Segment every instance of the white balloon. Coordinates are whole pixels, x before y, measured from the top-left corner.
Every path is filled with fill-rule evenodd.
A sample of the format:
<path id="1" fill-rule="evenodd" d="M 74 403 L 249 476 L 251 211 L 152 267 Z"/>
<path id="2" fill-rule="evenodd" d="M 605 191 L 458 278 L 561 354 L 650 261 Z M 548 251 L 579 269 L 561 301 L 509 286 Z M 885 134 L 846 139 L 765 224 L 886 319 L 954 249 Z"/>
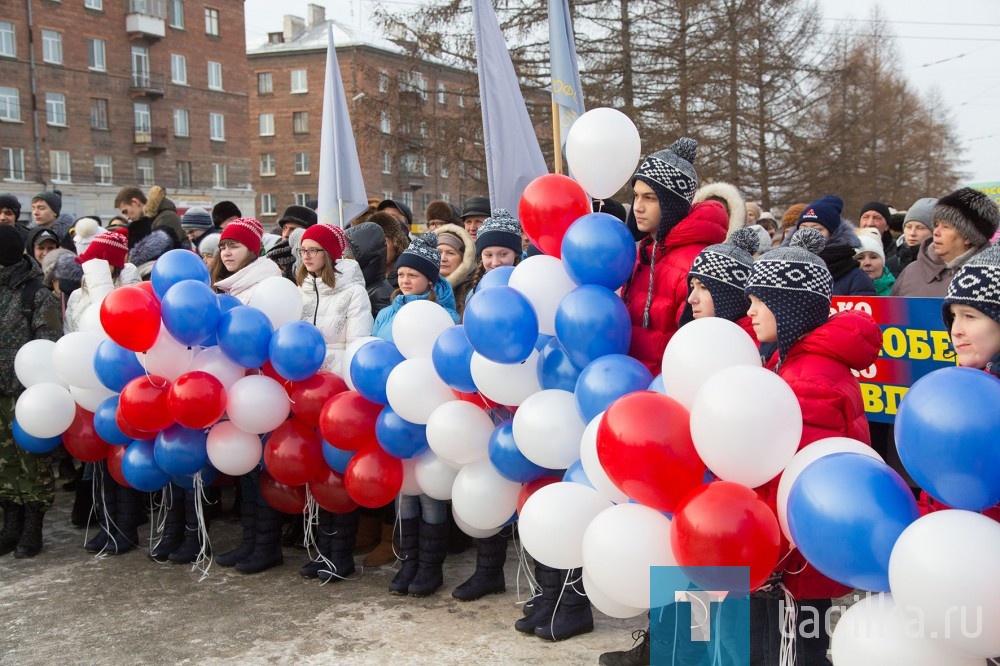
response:
<path id="1" fill-rule="evenodd" d="M 481 529 L 475 528 L 469 525 L 453 512 L 452 516 L 456 524 L 464 533 L 473 538 L 480 539 L 484 539 L 499 533 L 503 527 L 498 527 L 490 529 Z"/>
<path id="2" fill-rule="evenodd" d="M 927 631 L 949 649 L 963 654 L 986 658 L 1000 655 L 1000 568 L 996 564 L 996 555 L 1000 550 L 1000 523 L 980 514 L 967 511 L 947 510 L 928 514 L 909 525 L 898 538 L 893 548 L 889 563 L 889 579 L 891 592 L 899 605 L 920 610 Z"/>
<path id="3" fill-rule="evenodd" d="M 571 174 L 592 197 L 603 199 L 611 197 L 628 181 L 635 171 L 641 152 L 641 143 L 639 133 L 634 123 L 620 111 L 610 108 L 597 108 L 588 111 L 575 120 L 567 135 L 566 148 L 567 161 Z"/>
<path id="4" fill-rule="evenodd" d="M 63 384 L 53 362 L 53 353 L 56 342 L 46 339 L 36 339 L 28 342 L 19 348 L 14 358 L 14 368 L 17 379 L 25 388 L 41 383 L 50 383 Z"/>
<path id="5" fill-rule="evenodd" d="M 435 499 L 444 501 L 452 498 L 453 485 L 459 470 L 449 464 L 435 455 L 433 451 L 428 451 L 415 458 L 414 471 L 417 484 L 421 492 Z"/>
<path id="6" fill-rule="evenodd" d="M 416 462 L 416 458 L 402 459 L 403 475 L 403 481 L 399 494 L 415 496 L 423 493 L 416 478 L 415 470 Z"/>
<path id="7" fill-rule="evenodd" d="M 489 441 L 494 429 L 493 421 L 484 410 L 466 401 L 452 400 L 441 405 L 432 412 L 427 422 L 426 435 L 429 446 L 438 456 L 459 466 L 487 457 Z"/>
<path id="8" fill-rule="evenodd" d="M 541 487 L 525 501 L 518 515 L 518 530 L 525 548 L 534 559 L 548 566 L 560 569 L 570 569 L 579 567 L 583 565 L 582 546 L 584 533 L 593 519 L 612 504 L 592 488 L 576 483 L 558 482 Z"/>
<path id="9" fill-rule="evenodd" d="M 706 380 L 720 370 L 739 365 L 761 367 L 761 361 L 757 346 L 752 338 L 738 325 L 728 320 L 716 317 L 707 317 L 689 322 L 675 333 L 668 343 L 663 355 L 662 370 L 666 395 L 676 400 L 688 410 L 692 407 L 696 394 Z"/>
<path id="10" fill-rule="evenodd" d="M 397 313 L 392 322 L 392 337 L 399 351 L 405 358 L 431 358 L 434 343 L 443 331 L 455 325 L 451 316 L 440 304 L 427 300 L 408 301 Z"/>
<path id="11" fill-rule="evenodd" d="M 208 458 L 212 465 L 221 472 L 233 476 L 239 476 L 248 473 L 257 467 L 262 457 L 263 447 L 258 435 L 240 430 L 232 421 L 223 421 L 212 427 L 207 436 L 207 450 Z"/>
<path id="12" fill-rule="evenodd" d="M 719 478 L 753 488 L 762 485 L 780 474 L 796 453 L 802 436 L 802 414 L 797 398 L 786 382 L 775 373 L 761 367 L 748 365 L 726 368 L 709 377 L 698 392 L 690 409 L 691 436 L 698 454 L 707 467 Z M 766 396 L 761 400 L 750 400 L 747 396 Z"/>
<path id="13" fill-rule="evenodd" d="M 43 439 L 55 437 L 62 434 L 73 422 L 76 412 L 76 404 L 68 389 L 59 384 L 44 382 L 29 387 L 18 397 L 15 407 L 15 417 L 23 430 L 31 436 Z"/>
<path id="14" fill-rule="evenodd" d="M 95 388 L 74 387 L 70 387 L 70 392 L 77 404 L 85 410 L 91 412 L 95 412 L 102 402 L 106 399 L 119 393 L 102 386 Z"/>
<path id="15" fill-rule="evenodd" d="M 949 650 L 941 644 L 921 634 L 919 613 L 914 609 L 904 609 L 887 592 L 864 597 L 851 606 L 839 619 L 832 635 L 831 643 L 833 663 L 837 666 L 976 666 L 985 666 L 985 659 L 960 655 Z"/>
<path id="16" fill-rule="evenodd" d="M 597 587 L 618 603 L 633 608 L 649 609 L 650 566 L 677 566 L 670 543 L 671 521 L 660 512 L 640 504 L 619 504 L 604 511 L 592 520 L 585 533 L 582 544 L 583 566 Z"/>
<path id="17" fill-rule="evenodd" d="M 511 273 L 508 285 L 523 294 L 532 305 L 537 315 L 540 333 L 551 336 L 555 335 L 555 312 L 564 296 L 577 287 L 567 273 L 561 260 L 547 255 L 536 255 L 523 260 Z"/>
<path id="18" fill-rule="evenodd" d="M 89 306 L 82 312 L 78 322 L 77 330 L 80 331 L 95 333 L 99 335 L 104 339 L 110 339 L 110 336 L 106 333 L 100 320 L 100 303 L 96 303 Z"/>
<path id="19" fill-rule="evenodd" d="M 160 376 L 172 381 L 189 370 L 195 355 L 195 350 L 174 339 L 161 323 L 160 332 L 153 346 L 146 352 L 136 352 L 137 358 L 148 374 Z"/>
<path id="20" fill-rule="evenodd" d="M 611 481 L 599 460 L 597 452 L 597 431 L 604 412 L 602 411 L 594 417 L 586 427 L 581 439 L 580 454 L 580 460 L 589 481 L 600 494 L 614 504 L 628 503 L 628 496 Z"/>
<path id="21" fill-rule="evenodd" d="M 236 382 L 246 376 L 246 369 L 229 359 L 218 346 L 212 346 L 197 352 L 189 367 L 188 371 L 204 371 L 219 380 L 228 392 Z"/>
<path id="22" fill-rule="evenodd" d="M 52 363 L 56 372 L 65 384 L 84 388 L 97 388 L 102 386 L 94 368 L 94 360 L 98 346 L 103 342 L 103 338 L 95 333 L 77 331 L 63 336 L 56 342 L 52 352 Z"/>
<path id="23" fill-rule="evenodd" d="M 473 381 L 480 392 L 492 401 L 508 406 L 516 406 L 521 404 L 531 395 L 542 390 L 537 374 L 539 355 L 534 349 L 526 360 L 517 364 L 502 364 L 491 361 L 476 352 L 473 353 L 470 368 Z"/>
<path id="24" fill-rule="evenodd" d="M 290 401 L 287 394 L 280 384 L 272 378 L 262 375 L 252 375 L 243 378 L 234 383 L 228 392 L 227 414 L 232 423 L 238 428 L 248 433 L 261 434 L 273 431 L 287 419 L 290 408 Z"/>
<path id="25" fill-rule="evenodd" d="M 271 276 L 263 280 L 255 287 L 247 305 L 256 308 L 264 313 L 270 321 L 274 330 L 287 323 L 301 319 L 303 307 L 303 298 L 299 289 L 292 281 L 280 276 Z"/>
<path id="26" fill-rule="evenodd" d="M 404 360 L 391 371 L 386 382 L 386 393 L 389 405 L 404 420 L 418 424 L 426 424 L 434 410 L 445 403 L 457 399 L 451 389 L 438 377 L 431 358 L 415 358 Z"/>
<path id="27" fill-rule="evenodd" d="M 595 608 L 609 617 L 624 619 L 634 617 L 646 612 L 645 608 L 634 608 L 615 601 L 593 582 L 586 567 L 582 571 L 582 581 L 588 599 Z"/>
<path id="28" fill-rule="evenodd" d="M 521 484 L 504 479 L 496 470 L 487 458 L 464 466 L 456 476 L 452 491 L 452 503 L 453 511 L 472 527 L 480 529 L 492 529 L 504 525 L 516 511 Z"/>
<path id="29" fill-rule="evenodd" d="M 371 336 L 366 336 L 355 340 L 348 344 L 345 350 L 342 362 L 341 375 L 350 390 L 357 390 L 350 376 L 350 368 L 354 357 L 359 349 L 366 344 L 379 339 L 379 338 Z M 334 368 L 335 372 L 339 369 Z"/>
<path id="30" fill-rule="evenodd" d="M 790 544 L 794 545 L 787 522 L 787 512 L 788 496 L 795 481 L 806 467 L 811 463 L 825 456 L 842 452 L 857 453 L 883 461 L 881 457 L 872 447 L 857 440 L 844 437 L 834 437 L 818 440 L 813 442 L 797 452 L 785 468 L 779 481 L 776 498 L 777 515 L 781 529 Z"/>
<path id="31" fill-rule="evenodd" d="M 517 447 L 526 458 L 537 465 L 550 469 L 566 469 L 580 458 L 581 440 L 586 427 L 579 414 L 573 393 L 559 389 L 547 389 L 534 394 L 522 403 L 513 418 L 513 435 Z"/>

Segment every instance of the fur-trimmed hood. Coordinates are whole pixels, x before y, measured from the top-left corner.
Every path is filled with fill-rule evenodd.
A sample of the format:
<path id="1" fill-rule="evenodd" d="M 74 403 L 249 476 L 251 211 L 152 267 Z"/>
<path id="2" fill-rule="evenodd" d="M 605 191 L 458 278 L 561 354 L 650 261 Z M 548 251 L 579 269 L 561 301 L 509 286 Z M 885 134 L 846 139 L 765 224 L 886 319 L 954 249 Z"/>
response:
<path id="1" fill-rule="evenodd" d="M 147 201 L 143 209 L 144 215 L 154 219 L 161 210 L 170 210 L 176 212 L 176 208 L 173 202 L 166 198 L 166 191 L 160 186 L 154 185 L 150 190 L 147 196 Z"/>
<path id="2" fill-rule="evenodd" d="M 692 203 L 701 202 L 713 197 L 723 200 L 728 211 L 729 217 L 728 235 L 746 225 L 746 204 L 744 199 L 737 188 L 732 184 L 721 181 L 704 185 L 697 190 Z"/>
<path id="3" fill-rule="evenodd" d="M 441 235 L 446 233 L 451 234 L 459 238 L 463 242 L 464 250 L 461 263 L 446 279 L 453 288 L 461 284 L 472 272 L 475 268 L 476 264 L 476 253 L 475 242 L 467 232 L 461 226 L 449 223 L 441 226 L 434 230 L 440 240 Z"/>
<path id="4" fill-rule="evenodd" d="M 173 240 L 168 233 L 162 230 L 153 230 L 133 247 L 129 253 L 129 262 L 141 269 L 144 264 L 154 261 L 167 252 L 174 248 Z"/>

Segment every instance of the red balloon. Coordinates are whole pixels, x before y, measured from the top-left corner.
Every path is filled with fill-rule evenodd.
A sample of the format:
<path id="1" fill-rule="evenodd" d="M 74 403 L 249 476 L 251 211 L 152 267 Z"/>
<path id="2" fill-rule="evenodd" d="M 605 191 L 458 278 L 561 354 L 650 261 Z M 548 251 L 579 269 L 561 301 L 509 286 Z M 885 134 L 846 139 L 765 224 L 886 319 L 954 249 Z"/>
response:
<path id="1" fill-rule="evenodd" d="M 70 426 L 62 435 L 62 442 L 67 451 L 75 458 L 83 462 L 96 462 L 106 459 L 111 449 L 120 447 L 112 447 L 99 436 L 94 427 L 94 414 L 77 405 L 74 419 Z"/>
<path id="2" fill-rule="evenodd" d="M 134 427 L 125 420 L 122 415 L 120 402 L 116 412 L 116 423 L 121 432 L 134 440 L 148 440 L 155 439 L 158 433 L 154 432 L 148 432 Z"/>
<path id="3" fill-rule="evenodd" d="M 128 383 L 120 393 L 119 407 L 123 419 L 135 428 L 156 434 L 174 423 L 168 408 L 168 397 L 170 390 L 170 383 L 163 377 L 152 375 L 136 377 Z"/>
<path id="4" fill-rule="evenodd" d="M 107 465 L 109 473 L 118 484 L 127 488 L 131 487 L 126 480 L 122 471 L 122 461 L 128 448 L 127 446 L 112 446 L 107 458 Z"/>
<path id="5" fill-rule="evenodd" d="M 271 434 L 264 449 L 264 460 L 267 470 L 277 481 L 292 486 L 302 485 L 317 477 L 325 469 L 329 469 L 324 460 L 322 453 L 322 439 L 317 432 L 306 424 L 293 418 L 287 420 L 276 428 Z"/>
<path id="6" fill-rule="evenodd" d="M 269 360 L 268 359 L 260 369 L 260 373 L 275 380 L 284 387 L 287 393 L 290 389 L 290 381 L 278 374 Z M 257 374 L 255 371 L 249 374 Z"/>
<path id="7" fill-rule="evenodd" d="M 685 498 L 675 513 L 671 525 L 671 545 L 676 560 L 681 566 L 704 567 L 748 566 L 750 570 L 750 591 L 761 586 L 773 571 L 779 560 L 781 533 L 776 515 L 753 490 L 733 482 L 717 481 L 702 486 Z"/>
<path id="8" fill-rule="evenodd" d="M 344 484 L 348 494 L 359 505 L 371 508 L 378 508 L 391 502 L 400 492 L 403 480 L 403 469 L 401 460 L 388 454 L 379 445 L 374 445 L 358 452 L 349 462 L 344 475 Z"/>
<path id="9" fill-rule="evenodd" d="M 323 438 L 334 447 L 344 450 L 357 451 L 369 446 L 377 446 L 376 429 L 376 421 L 384 406 L 367 400 L 356 391 L 346 391 L 337 394 L 328 400 L 321 410 L 319 425 Z"/>
<path id="10" fill-rule="evenodd" d="M 160 332 L 160 304 L 153 295 L 135 285 L 114 289 L 102 302 L 100 308 L 100 320 L 104 329 L 112 340 L 126 349 L 138 352 L 146 352 L 153 346 Z"/>
<path id="11" fill-rule="evenodd" d="M 143 281 L 131 286 L 133 286 L 141 290 L 152 296 L 155 300 L 159 301 L 159 299 L 156 295 L 152 285 L 151 281 Z"/>
<path id="12" fill-rule="evenodd" d="M 597 432 L 597 451 L 599 460 L 612 481 L 619 489 L 638 502 L 660 511 L 673 512 L 684 497 L 702 483 L 706 468 L 696 452 L 691 436 L 688 411 L 675 400 L 657 392 L 642 391 L 626 395 L 610 405 L 600 423 Z"/>
<path id="13" fill-rule="evenodd" d="M 168 392 L 167 401 L 168 412 L 171 418 L 182 426 L 192 429 L 206 428 L 216 423 L 224 414 L 227 404 L 227 396 L 224 386 L 215 376 L 203 371 L 193 371 L 180 375 L 172 384 Z"/>
<path id="14" fill-rule="evenodd" d="M 592 212 L 591 199 L 576 181 L 560 174 L 547 174 L 534 179 L 525 189 L 519 203 L 518 212 L 522 227 L 535 245 L 548 255 L 561 258 L 561 246 L 563 237 L 571 224 L 579 218 Z"/>
<path id="15" fill-rule="evenodd" d="M 289 396 L 291 400 L 291 410 L 295 417 L 313 427 L 318 427 L 322 408 L 332 396 L 349 390 L 346 382 L 340 377 L 333 373 L 321 371 L 306 379 L 292 384 L 289 390 Z"/>
<path id="16" fill-rule="evenodd" d="M 263 470 L 260 475 L 260 491 L 265 500 L 272 508 L 283 513 L 294 514 L 300 514 L 304 512 L 306 505 L 305 485 L 291 486 L 279 482 Z"/>
<path id="17" fill-rule="evenodd" d="M 348 513 L 358 508 L 358 504 L 351 498 L 346 489 L 343 475 L 327 467 L 321 475 L 308 483 L 309 491 L 316 500 L 320 507 L 330 512 L 340 514 Z"/>
<path id="18" fill-rule="evenodd" d="M 544 476 L 524 484 L 523 484 L 518 496 L 517 507 L 518 515 L 529 497 L 541 488 L 550 484 L 563 481 L 561 477 L 551 476 Z"/>

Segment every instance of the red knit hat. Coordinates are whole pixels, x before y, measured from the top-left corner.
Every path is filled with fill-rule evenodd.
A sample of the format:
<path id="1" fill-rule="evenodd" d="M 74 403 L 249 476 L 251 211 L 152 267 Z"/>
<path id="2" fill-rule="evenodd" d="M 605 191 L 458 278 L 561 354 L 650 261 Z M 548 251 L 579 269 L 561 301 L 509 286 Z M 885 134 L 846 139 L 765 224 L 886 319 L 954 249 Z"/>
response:
<path id="1" fill-rule="evenodd" d="M 328 224 L 320 223 L 307 228 L 303 234 L 301 241 L 311 240 L 319 244 L 332 262 L 341 258 L 347 247 L 348 241 L 345 233 L 341 228 Z"/>
<path id="2" fill-rule="evenodd" d="M 260 222 L 252 218 L 237 218 L 231 222 L 223 229 L 220 239 L 220 244 L 226 240 L 232 240 L 242 244 L 248 248 L 252 255 L 259 255 L 262 242 L 263 228 Z"/>
<path id="3" fill-rule="evenodd" d="M 76 258 L 77 263 L 82 264 L 92 259 L 104 259 L 113 267 L 123 269 L 129 249 L 127 228 L 121 228 L 95 236 L 86 250 L 82 255 Z"/>

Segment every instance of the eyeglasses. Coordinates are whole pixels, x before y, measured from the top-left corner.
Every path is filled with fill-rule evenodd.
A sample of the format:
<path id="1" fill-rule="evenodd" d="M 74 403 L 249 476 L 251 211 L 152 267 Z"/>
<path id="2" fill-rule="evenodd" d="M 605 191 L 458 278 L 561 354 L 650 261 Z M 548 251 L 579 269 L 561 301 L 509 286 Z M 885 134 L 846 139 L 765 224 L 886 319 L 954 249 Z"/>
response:
<path id="1" fill-rule="evenodd" d="M 308 256 L 309 257 L 313 257 L 321 253 L 326 252 L 320 248 L 301 248 L 297 251 L 300 257 Z"/>

